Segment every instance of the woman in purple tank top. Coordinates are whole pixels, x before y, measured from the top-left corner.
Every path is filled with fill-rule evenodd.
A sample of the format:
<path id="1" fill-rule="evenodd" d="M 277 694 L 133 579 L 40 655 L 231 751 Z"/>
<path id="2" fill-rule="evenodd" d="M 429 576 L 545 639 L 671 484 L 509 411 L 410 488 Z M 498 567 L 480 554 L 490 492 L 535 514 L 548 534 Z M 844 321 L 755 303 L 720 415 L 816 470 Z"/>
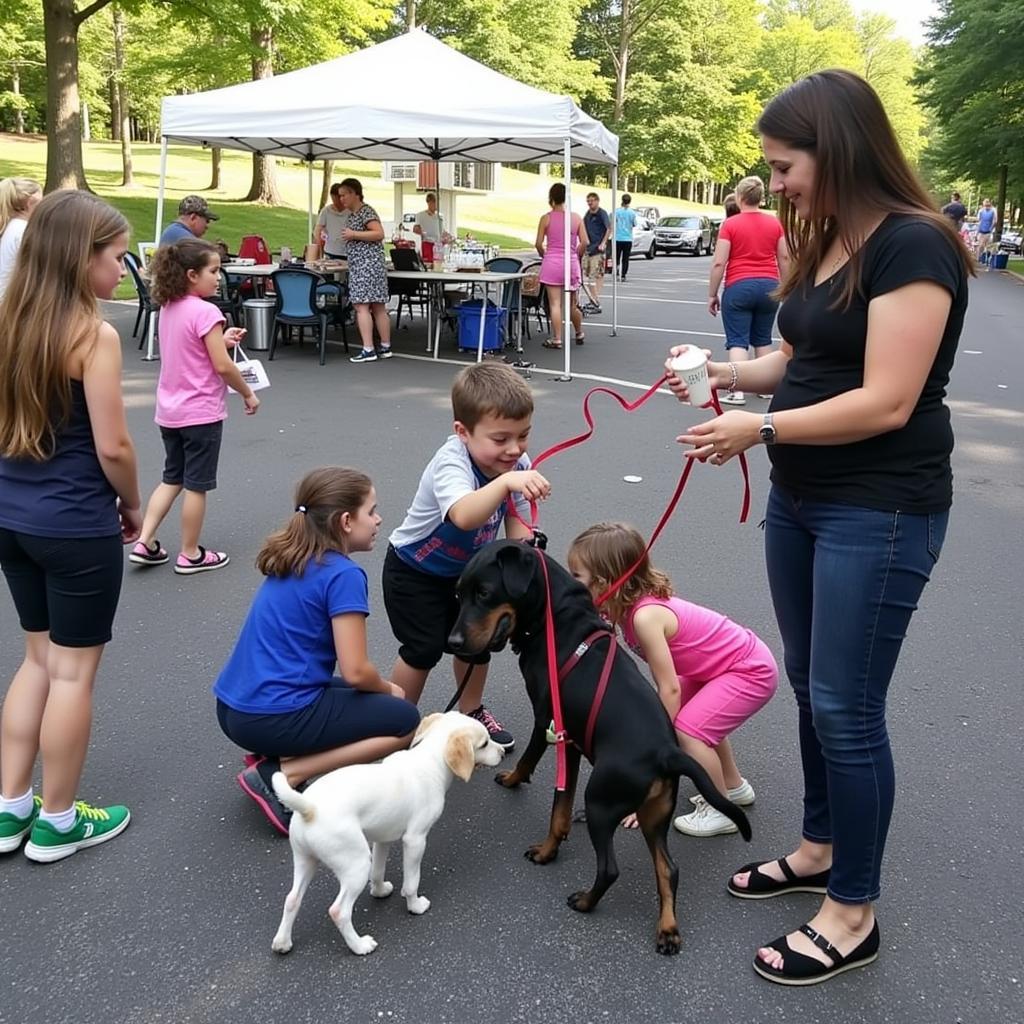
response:
<path id="1" fill-rule="evenodd" d="M 552 185 L 549 191 L 550 212 L 540 217 L 535 244 L 537 251 L 543 258 L 539 280 L 546 288 L 552 337 L 542 343 L 545 348 L 562 349 L 565 234 L 565 208 L 566 192 L 565 185 L 559 182 Z M 581 243 L 582 217 L 572 212 L 570 226 L 570 316 L 576 344 L 584 344 L 585 337 L 582 328 L 582 315 L 577 304 L 577 293 L 581 283 L 581 258 L 586 246 L 585 238 Z"/>

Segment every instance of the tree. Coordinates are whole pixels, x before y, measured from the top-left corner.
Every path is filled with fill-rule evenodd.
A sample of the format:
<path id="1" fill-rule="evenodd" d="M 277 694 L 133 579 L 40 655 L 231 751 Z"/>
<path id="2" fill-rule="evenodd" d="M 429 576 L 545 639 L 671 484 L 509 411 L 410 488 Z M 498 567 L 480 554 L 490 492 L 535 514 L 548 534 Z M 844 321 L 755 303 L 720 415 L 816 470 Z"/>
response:
<path id="1" fill-rule="evenodd" d="M 95 0 L 83 9 L 77 10 L 75 0 L 43 0 L 43 13 L 47 74 L 47 166 L 45 191 L 63 188 L 87 189 L 82 156 L 82 128 L 79 92 L 79 68 L 78 35 L 81 24 L 109 4 L 112 0 Z"/>
<path id="2" fill-rule="evenodd" d="M 122 186 L 130 186 L 134 184 L 131 142 L 130 111 L 129 100 L 124 77 L 125 53 L 125 17 L 121 6 L 115 4 L 113 8 L 114 62 L 114 75 L 112 85 L 112 98 L 116 104 L 116 123 L 112 112 L 111 128 L 117 128 L 116 135 L 112 129 L 113 138 L 120 137 L 122 154 Z"/>
<path id="3" fill-rule="evenodd" d="M 26 129 L 26 118 L 32 119 L 37 107 L 28 94 L 32 88 L 32 79 L 45 71 L 45 56 L 39 5 L 28 0 L 7 0 L 5 14 L 0 23 L 0 81 L 5 80 L 10 83 L 10 89 L 0 89 L 0 127 L 13 126 L 15 132 L 22 134 Z"/>

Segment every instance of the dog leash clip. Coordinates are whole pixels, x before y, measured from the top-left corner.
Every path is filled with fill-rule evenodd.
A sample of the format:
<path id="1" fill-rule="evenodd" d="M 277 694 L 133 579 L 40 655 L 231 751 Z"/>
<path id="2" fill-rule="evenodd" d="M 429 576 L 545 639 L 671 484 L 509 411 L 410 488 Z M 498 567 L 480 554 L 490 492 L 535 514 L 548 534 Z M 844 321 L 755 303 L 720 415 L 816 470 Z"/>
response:
<path id="1" fill-rule="evenodd" d="M 546 550 L 548 538 L 544 532 L 538 528 L 533 527 L 532 537 L 525 542 L 530 546 L 536 548 L 542 551 Z"/>

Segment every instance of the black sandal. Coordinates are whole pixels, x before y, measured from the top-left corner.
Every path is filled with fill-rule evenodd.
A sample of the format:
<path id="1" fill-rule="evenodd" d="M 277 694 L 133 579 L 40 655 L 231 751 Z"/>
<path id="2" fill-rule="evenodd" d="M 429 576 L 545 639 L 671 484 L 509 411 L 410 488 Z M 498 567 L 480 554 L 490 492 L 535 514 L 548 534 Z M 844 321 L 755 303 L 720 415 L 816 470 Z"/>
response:
<path id="1" fill-rule="evenodd" d="M 826 893 L 830 875 L 830 868 L 810 876 L 797 876 L 783 856 L 776 861 L 785 877 L 784 881 L 778 881 L 762 873 L 759 869 L 770 862 L 753 862 L 743 866 L 732 874 L 750 872 L 747 887 L 737 887 L 731 875 L 727 885 L 728 890 L 731 895 L 744 899 L 764 899 L 786 894 L 799 892 L 822 894 Z"/>
<path id="2" fill-rule="evenodd" d="M 769 981 L 789 986 L 806 986 L 820 983 L 849 970 L 868 965 L 877 959 L 880 943 L 880 934 L 876 920 L 869 935 L 852 951 L 844 956 L 822 935 L 808 924 L 802 924 L 798 930 L 809 938 L 832 962 L 828 965 L 814 958 L 791 949 L 785 936 L 767 944 L 783 955 L 783 967 L 775 968 L 756 955 L 753 965 L 755 971 Z"/>

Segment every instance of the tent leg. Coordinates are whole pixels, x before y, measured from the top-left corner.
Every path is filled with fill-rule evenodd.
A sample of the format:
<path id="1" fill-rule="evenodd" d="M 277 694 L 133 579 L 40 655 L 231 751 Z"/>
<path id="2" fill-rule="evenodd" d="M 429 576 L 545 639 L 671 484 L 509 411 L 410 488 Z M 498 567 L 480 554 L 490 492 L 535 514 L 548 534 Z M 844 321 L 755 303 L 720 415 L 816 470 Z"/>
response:
<path id="1" fill-rule="evenodd" d="M 162 223 L 165 188 L 167 153 L 167 137 L 162 135 L 161 140 L 160 171 L 155 224 L 154 240 L 158 243 L 162 232 Z M 158 312 L 149 318 L 146 353 L 143 357 L 143 361 L 154 361 L 159 358 L 155 352 L 155 341 Z"/>
<path id="2" fill-rule="evenodd" d="M 311 240 L 313 236 L 313 162 L 310 158 L 307 162 L 307 239 Z"/>
<path id="3" fill-rule="evenodd" d="M 614 220 L 617 207 L 618 179 L 618 167 L 614 165 L 611 172 L 612 186 L 612 221 L 613 225 L 612 238 L 612 321 L 611 337 L 617 337 L 617 306 L 618 290 L 616 233 L 614 229 Z"/>
<path id="4" fill-rule="evenodd" d="M 563 374 L 553 379 L 562 382 L 571 381 L 571 347 L 573 343 L 571 332 L 572 327 L 570 314 L 572 297 L 571 282 L 571 223 L 572 217 L 571 194 L 571 141 L 566 137 L 563 142 L 563 179 L 565 186 L 565 197 L 563 223 L 563 260 L 562 343 L 564 362 Z"/>

